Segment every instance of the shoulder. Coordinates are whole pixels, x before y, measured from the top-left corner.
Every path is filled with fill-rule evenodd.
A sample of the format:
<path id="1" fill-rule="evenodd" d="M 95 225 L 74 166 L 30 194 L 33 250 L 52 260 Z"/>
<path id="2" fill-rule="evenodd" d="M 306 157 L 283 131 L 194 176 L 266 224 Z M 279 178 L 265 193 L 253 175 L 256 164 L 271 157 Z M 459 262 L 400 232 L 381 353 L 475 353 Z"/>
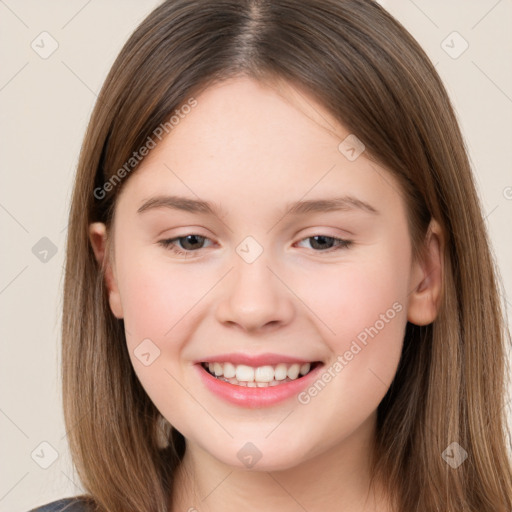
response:
<path id="1" fill-rule="evenodd" d="M 91 502 L 81 497 L 73 497 L 69 498 L 66 498 L 46 504 L 30 510 L 29 512 L 92 512 L 94 509 L 91 504 Z"/>

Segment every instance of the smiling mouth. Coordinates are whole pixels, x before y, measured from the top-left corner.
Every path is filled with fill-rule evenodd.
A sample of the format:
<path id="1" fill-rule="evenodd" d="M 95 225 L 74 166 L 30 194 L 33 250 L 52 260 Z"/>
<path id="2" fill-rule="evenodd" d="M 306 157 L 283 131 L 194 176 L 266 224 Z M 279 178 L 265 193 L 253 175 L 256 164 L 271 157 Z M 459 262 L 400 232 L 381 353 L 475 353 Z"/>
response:
<path id="1" fill-rule="evenodd" d="M 246 387 L 267 387 L 278 386 L 304 377 L 314 369 L 323 364 L 319 361 L 301 364 L 295 363 L 292 364 L 284 363 L 254 367 L 246 365 L 235 365 L 229 362 L 223 363 L 202 362 L 201 365 L 204 370 L 217 379 L 237 386 Z"/>

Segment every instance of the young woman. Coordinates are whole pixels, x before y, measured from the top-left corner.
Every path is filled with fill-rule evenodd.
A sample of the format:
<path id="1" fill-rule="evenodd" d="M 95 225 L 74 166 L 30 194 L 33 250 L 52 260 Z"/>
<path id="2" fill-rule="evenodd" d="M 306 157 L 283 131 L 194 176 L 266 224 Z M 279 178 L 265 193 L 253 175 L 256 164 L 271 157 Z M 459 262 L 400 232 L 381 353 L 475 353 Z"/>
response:
<path id="1" fill-rule="evenodd" d="M 434 67 L 412 36 L 378 4 L 367 0 L 174 0 L 164 2 L 139 26 L 120 53 L 102 89 L 83 144 L 70 214 L 63 310 L 63 380 L 65 417 L 73 460 L 87 494 L 46 505 L 37 511 L 162 512 L 240 510 L 382 512 L 510 511 L 512 507 L 512 473 L 507 451 L 504 409 L 507 334 L 500 309 L 497 281 L 477 192 L 453 109 Z"/>

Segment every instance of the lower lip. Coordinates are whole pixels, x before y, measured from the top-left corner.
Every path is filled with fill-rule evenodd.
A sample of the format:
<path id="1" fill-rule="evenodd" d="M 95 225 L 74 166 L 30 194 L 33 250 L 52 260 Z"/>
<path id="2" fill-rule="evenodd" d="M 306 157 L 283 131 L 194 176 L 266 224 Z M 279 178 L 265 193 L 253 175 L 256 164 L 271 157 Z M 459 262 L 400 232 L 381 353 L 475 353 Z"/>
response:
<path id="1" fill-rule="evenodd" d="M 262 408 L 276 404 L 298 394 L 315 380 L 324 365 L 320 364 L 305 376 L 279 385 L 259 388 L 257 387 L 248 387 L 235 385 L 218 379 L 214 377 L 199 363 L 195 365 L 203 382 L 210 391 L 229 402 L 239 406 L 250 408 Z"/>

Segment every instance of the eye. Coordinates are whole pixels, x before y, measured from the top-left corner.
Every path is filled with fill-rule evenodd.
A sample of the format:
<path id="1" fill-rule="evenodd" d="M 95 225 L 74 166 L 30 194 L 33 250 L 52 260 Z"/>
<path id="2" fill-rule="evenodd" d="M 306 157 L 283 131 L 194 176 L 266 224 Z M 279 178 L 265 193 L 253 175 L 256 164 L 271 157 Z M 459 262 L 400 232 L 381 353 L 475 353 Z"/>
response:
<path id="1" fill-rule="evenodd" d="M 175 254 L 186 257 L 203 248 L 204 241 L 209 241 L 209 238 L 196 234 L 190 234 L 183 236 L 159 241 L 158 243 Z M 303 242 L 307 240 L 312 240 L 311 247 L 314 249 L 320 249 L 313 252 L 329 253 L 349 248 L 353 241 L 322 235 L 315 235 L 302 239 L 299 243 Z M 179 245 L 183 248 L 181 249 L 177 246 Z"/>
<path id="2" fill-rule="evenodd" d="M 311 244 L 311 248 L 318 248 L 322 250 L 314 252 L 332 252 L 348 248 L 352 243 L 352 241 L 323 235 L 315 235 L 308 237 L 304 238 L 301 242 L 308 240 L 314 240 Z"/>
<path id="3" fill-rule="evenodd" d="M 201 249 L 203 247 L 195 247 L 193 246 L 201 245 L 204 241 L 209 239 L 200 235 L 194 234 L 189 234 L 184 236 L 178 237 L 171 239 L 162 240 L 157 243 L 177 254 L 184 256 L 188 256 L 192 252 L 197 252 L 197 249 Z M 179 249 L 176 244 L 176 241 L 186 240 L 182 246 L 185 250 Z"/>

